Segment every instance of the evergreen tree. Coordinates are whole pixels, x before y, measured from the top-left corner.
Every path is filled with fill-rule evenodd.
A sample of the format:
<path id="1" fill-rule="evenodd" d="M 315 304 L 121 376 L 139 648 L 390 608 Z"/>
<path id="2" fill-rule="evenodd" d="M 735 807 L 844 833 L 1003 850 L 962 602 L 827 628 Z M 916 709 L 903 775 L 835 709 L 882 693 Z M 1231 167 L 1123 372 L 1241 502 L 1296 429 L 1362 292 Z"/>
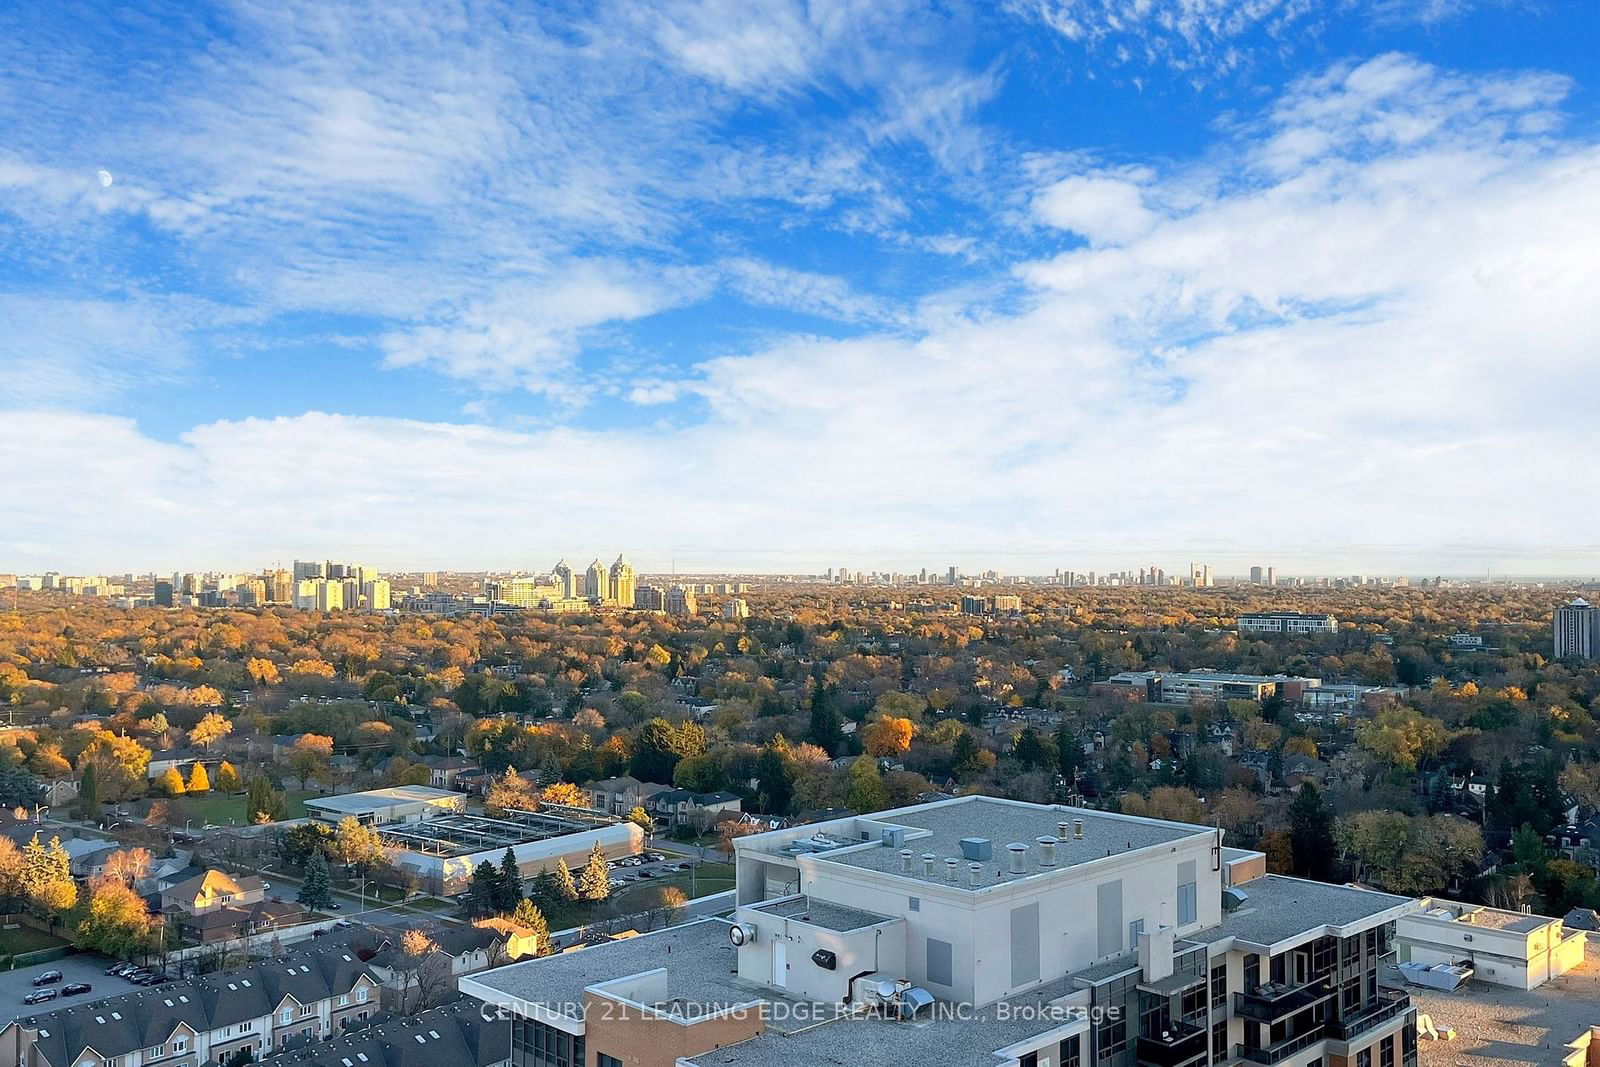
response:
<path id="1" fill-rule="evenodd" d="M 1054 738 L 1057 750 L 1058 769 L 1070 789 L 1083 762 L 1082 743 L 1069 724 L 1064 719 L 1057 727 Z"/>
<path id="2" fill-rule="evenodd" d="M 1313 780 L 1304 781 L 1288 810 L 1290 839 L 1296 875 L 1326 881 L 1331 876 L 1335 851 L 1332 816 L 1324 803 L 1321 791 Z"/>
<path id="3" fill-rule="evenodd" d="M 534 878 L 529 891 L 528 900 L 541 909 L 550 909 L 565 904 L 555 870 L 551 868 L 545 868 Z"/>
<path id="4" fill-rule="evenodd" d="M 843 745 L 842 721 L 839 709 L 839 694 L 837 686 L 825 686 L 819 682 L 814 688 L 807 736 L 807 740 L 828 752 L 830 756 L 838 754 Z"/>
<path id="5" fill-rule="evenodd" d="M 554 890 L 558 903 L 570 903 L 578 900 L 578 891 L 576 883 L 570 870 L 566 864 L 564 858 L 558 858 L 554 876 Z"/>
<path id="6" fill-rule="evenodd" d="M 259 775 L 250 780 L 246 806 L 247 820 L 251 823 L 282 821 L 287 815 L 287 807 L 285 797 L 272 787 L 270 780 L 264 775 Z"/>
<path id="7" fill-rule="evenodd" d="M 88 762 L 84 767 L 80 778 L 76 802 L 76 811 L 80 819 L 93 819 L 98 816 L 100 808 L 97 767 L 93 762 Z"/>
<path id="8" fill-rule="evenodd" d="M 29 902 L 35 914 L 48 920 L 53 926 L 58 916 L 72 908 L 77 902 L 78 888 L 70 869 L 70 858 L 61 845 L 59 837 L 52 837 L 47 845 L 41 843 L 37 831 L 28 844 L 23 847 L 21 866 L 17 873 L 17 882 L 22 894 Z"/>
<path id="9" fill-rule="evenodd" d="M 576 883 L 578 898 L 589 903 L 597 903 L 606 899 L 610 892 L 610 876 L 605 854 L 597 841 L 593 846 L 588 860 Z"/>
<path id="10" fill-rule="evenodd" d="M 789 813 L 793 796 L 793 773 L 788 762 L 779 751 L 769 745 L 757 760 L 755 768 L 759 793 L 762 799 L 762 811 L 768 814 L 784 815 Z"/>
<path id="11" fill-rule="evenodd" d="M 519 867 L 512 849 L 508 847 L 503 856 L 500 869 L 498 886 L 499 890 L 496 903 L 496 914 L 510 914 L 523 899 L 522 879 Z"/>
<path id="12" fill-rule="evenodd" d="M 476 918 L 494 914 L 501 894 L 499 871 L 485 859 L 474 869 L 469 886 L 463 900 L 463 904 L 469 916 Z"/>
<path id="13" fill-rule="evenodd" d="M 332 902 L 331 885 L 331 875 L 326 858 L 320 850 L 312 851 L 306 862 L 304 879 L 297 897 L 298 902 L 309 910 L 328 910 Z"/>
<path id="14" fill-rule="evenodd" d="M 550 950 L 550 933 L 547 920 L 542 911 L 530 900 L 524 899 L 518 903 L 511 917 L 513 922 L 533 935 L 537 942 L 537 954 L 543 955 Z"/>
<path id="15" fill-rule="evenodd" d="M 224 760 L 219 764 L 215 786 L 218 791 L 231 794 L 239 792 L 242 786 L 241 780 L 237 770 L 231 762 Z"/>

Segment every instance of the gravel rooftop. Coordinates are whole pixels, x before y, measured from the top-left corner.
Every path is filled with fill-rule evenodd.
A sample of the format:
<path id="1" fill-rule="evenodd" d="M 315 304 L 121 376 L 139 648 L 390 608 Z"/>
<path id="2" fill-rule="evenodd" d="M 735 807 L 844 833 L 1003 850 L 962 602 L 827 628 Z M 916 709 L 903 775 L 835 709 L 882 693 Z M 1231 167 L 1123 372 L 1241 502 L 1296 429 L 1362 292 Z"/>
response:
<path id="1" fill-rule="evenodd" d="M 1412 987 L 1407 990 L 1419 1014 L 1429 1014 L 1437 1027 L 1452 1026 L 1458 1032 L 1455 1041 L 1422 1040 L 1419 1047 L 1421 1067 L 1518 1067 L 1559 1064 L 1567 1044 L 1600 1022 L 1600 944 L 1589 942 L 1584 963 L 1566 975 L 1528 992 L 1472 981 L 1459 991 L 1447 992 Z"/>

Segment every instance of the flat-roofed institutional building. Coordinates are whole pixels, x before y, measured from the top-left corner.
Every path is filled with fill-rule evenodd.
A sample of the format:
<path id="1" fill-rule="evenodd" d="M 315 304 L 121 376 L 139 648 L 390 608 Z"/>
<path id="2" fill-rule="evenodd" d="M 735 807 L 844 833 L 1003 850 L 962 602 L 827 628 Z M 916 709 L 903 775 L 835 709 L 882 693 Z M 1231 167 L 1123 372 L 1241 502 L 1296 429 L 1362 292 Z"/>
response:
<path id="1" fill-rule="evenodd" d="M 1413 1011 L 1405 993 L 1381 985 L 1379 961 L 1391 955 L 1396 921 L 1418 906 L 1410 898 L 1265 874 L 1263 855 L 1227 848 L 1218 829 L 1122 815 L 972 796 L 748 836 L 736 840 L 736 908 L 731 920 L 709 919 L 571 954 L 517 964 L 461 980 L 461 989 L 512 1013 L 514 1066 L 773 1067 L 802 1063 L 933 1064 L 984 1067 L 1186 1067 L 1242 1063 L 1304 1067 L 1414 1067 L 1417 1053 Z"/>

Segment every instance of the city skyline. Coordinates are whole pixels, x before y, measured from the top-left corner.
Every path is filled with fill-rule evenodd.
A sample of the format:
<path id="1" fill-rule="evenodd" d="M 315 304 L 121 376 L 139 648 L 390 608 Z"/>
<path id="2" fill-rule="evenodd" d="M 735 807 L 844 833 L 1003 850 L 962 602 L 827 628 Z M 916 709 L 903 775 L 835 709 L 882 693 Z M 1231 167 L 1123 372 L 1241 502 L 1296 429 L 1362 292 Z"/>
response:
<path id="1" fill-rule="evenodd" d="M 1592 575 L 1600 558 L 1600 442 L 1589 415 L 1600 323 L 1590 308 L 1600 277 L 1600 88 L 1591 51 L 1600 10 L 1588 3 L 1189 3 L 773 3 L 383 5 L 142 0 L 70 10 L 23 3 L 0 13 L 0 381 L 0 475 L 6 487 L 0 568 L 23 571 L 254 565 L 315 546 L 375 565 L 478 569 L 585 556 L 584 544 L 627 544 L 648 571 L 810 573 L 834 565 L 911 569 L 946 561 L 1030 574 L 1209 558 L 1221 573 L 1272 561 L 1281 573 Z"/>

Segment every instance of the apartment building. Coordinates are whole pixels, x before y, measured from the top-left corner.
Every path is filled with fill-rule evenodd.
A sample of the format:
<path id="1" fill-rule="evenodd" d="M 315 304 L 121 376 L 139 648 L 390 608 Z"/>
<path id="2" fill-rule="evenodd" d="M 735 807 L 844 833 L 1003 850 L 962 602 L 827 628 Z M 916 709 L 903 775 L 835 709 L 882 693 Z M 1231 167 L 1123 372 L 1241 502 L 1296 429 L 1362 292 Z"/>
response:
<path id="1" fill-rule="evenodd" d="M 1379 962 L 1392 952 L 1394 923 L 1417 906 L 1406 898 L 1266 874 L 1263 855 L 1226 848 L 1217 829 L 1057 806 L 966 797 L 743 837 L 736 842 L 737 906 L 732 920 L 705 920 L 593 949 L 514 965 L 462 980 L 461 990 L 513 1014 L 513 1067 L 652 1065 L 758 1067 L 827 1062 L 940 1063 L 1008 1067 L 1182 1067 L 1242 1063 L 1304 1067 L 1409 1067 L 1416 1063 L 1414 1016 L 1405 993 L 1381 987 Z"/>
<path id="2" fill-rule="evenodd" d="M 1600 612 L 1581 597 L 1555 609 L 1553 627 L 1554 656 L 1558 659 L 1569 658 L 1584 660 L 1593 659 L 1600 651 Z"/>
<path id="3" fill-rule="evenodd" d="M 378 1010 L 380 978 L 348 949 L 336 948 L 324 951 L 302 952 L 253 966 L 17 1018 L 0 1030 L 0 1067 L 196 1067 L 209 1062 L 222 1063 L 246 1049 L 257 1059 L 300 1038 L 326 1040 L 362 1023 Z"/>
<path id="4" fill-rule="evenodd" d="M 1242 613 L 1237 618 L 1237 629 L 1240 634 L 1266 635 L 1271 634 L 1297 635 L 1316 634 L 1329 634 L 1338 632 L 1338 622 L 1335 616 L 1328 614 L 1306 613 L 1282 611 L 1274 612 Z"/>

